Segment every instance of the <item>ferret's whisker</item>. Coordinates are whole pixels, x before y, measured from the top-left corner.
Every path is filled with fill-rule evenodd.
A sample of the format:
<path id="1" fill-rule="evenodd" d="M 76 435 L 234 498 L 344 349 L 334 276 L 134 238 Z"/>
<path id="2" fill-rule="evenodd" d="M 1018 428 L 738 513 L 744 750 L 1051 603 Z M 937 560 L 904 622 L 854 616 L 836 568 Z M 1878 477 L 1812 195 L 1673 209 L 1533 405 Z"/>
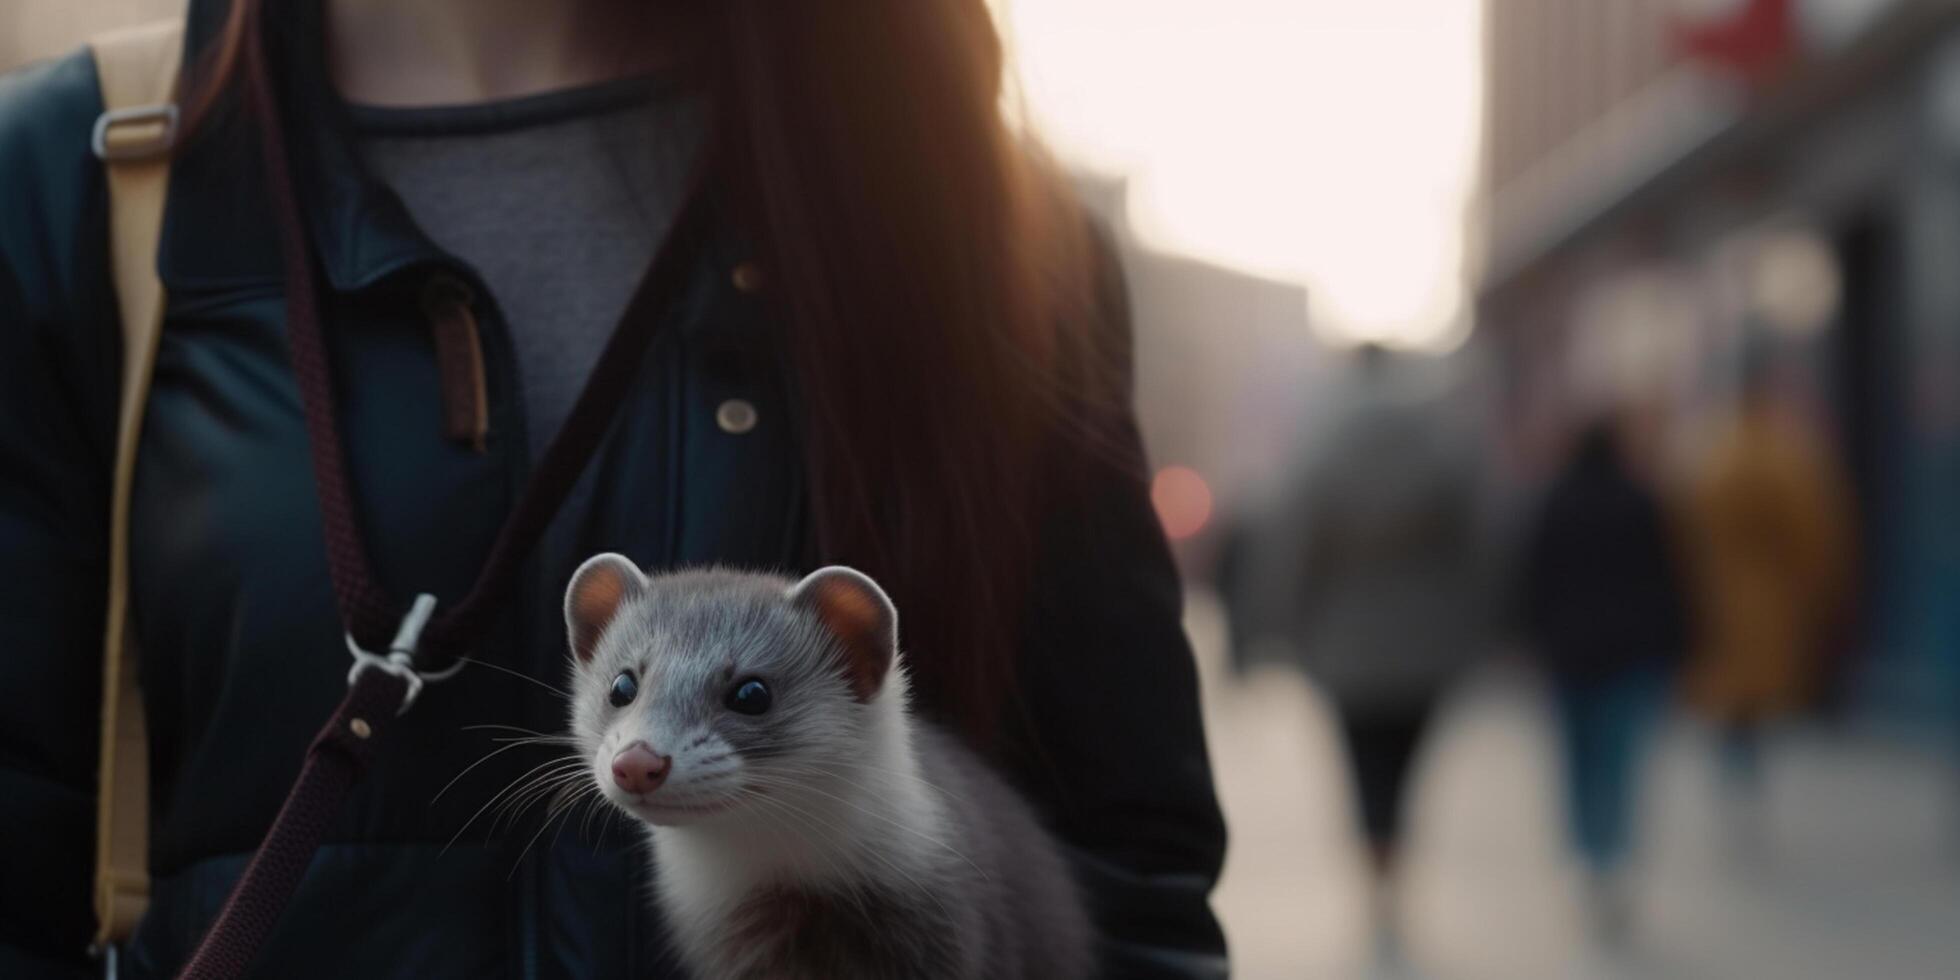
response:
<path id="1" fill-rule="evenodd" d="M 479 723 L 461 726 L 460 731 L 497 730 L 510 731 L 533 736 L 542 736 L 546 734 L 526 727 L 502 723 Z"/>
<path id="2" fill-rule="evenodd" d="M 968 805 L 970 801 L 917 773 L 889 767 L 880 766 L 855 760 L 840 760 L 838 764 L 853 769 L 912 780 L 936 792 L 954 802 Z M 828 774 L 848 777 L 848 774 L 838 770 L 823 769 L 815 762 L 800 762 L 799 764 L 817 767 L 819 771 Z"/>
<path id="3" fill-rule="evenodd" d="M 516 790 L 536 773 L 549 767 L 561 765 L 568 761 L 582 763 L 582 760 L 568 760 L 560 758 L 541 763 L 517 778 L 483 804 L 456 832 L 440 853 L 446 853 L 482 814 L 506 795 Z M 494 821 L 492 827 L 494 833 Z"/>
<path id="4" fill-rule="evenodd" d="M 581 837 L 590 839 L 592 835 L 591 825 L 595 815 L 599 813 L 605 805 L 605 798 L 594 785 L 586 797 L 586 805 L 580 826 Z"/>
<path id="5" fill-rule="evenodd" d="M 478 767 L 504 753 L 527 744 L 534 744 L 528 741 L 517 741 L 503 746 L 490 752 L 469 765 L 462 770 L 439 790 L 431 799 L 430 803 L 432 807 L 451 788 L 466 775 Z"/>
<path id="6" fill-rule="evenodd" d="M 793 771 L 819 774 L 849 781 L 858 772 L 909 779 L 953 802 L 963 805 L 971 805 L 969 800 L 944 788 L 915 773 L 849 760 L 840 760 L 835 763 L 839 768 L 831 768 L 813 760 L 772 760 L 768 765 L 786 772 Z"/>
<path id="7" fill-rule="evenodd" d="M 846 798 L 826 791 L 811 785 L 777 777 L 779 785 L 817 794 L 885 823 L 942 849 L 963 861 L 985 876 L 985 872 L 962 852 L 947 842 L 934 837 L 906 824 L 902 821 L 866 808 Z M 764 778 L 759 773 L 757 779 Z"/>
<path id="8" fill-rule="evenodd" d="M 856 811 L 907 831 L 930 844 L 938 847 L 972 867 L 985 878 L 987 874 L 961 852 L 949 844 L 905 826 L 890 818 L 866 809 L 840 797 L 814 789 L 806 784 L 778 777 L 772 778 L 757 773 L 756 779 L 759 783 L 797 791 L 813 792 L 849 807 Z M 901 874 L 905 873 L 887 860 L 886 864 Z"/>
<path id="9" fill-rule="evenodd" d="M 516 870 L 522 866 L 523 861 L 537 841 L 551 826 L 555 818 L 564 812 L 563 800 L 566 789 L 561 789 L 558 797 L 547 811 L 537 830 L 528 840 L 513 863 L 511 870 L 507 876 L 507 881 L 514 878 Z"/>
<path id="10" fill-rule="evenodd" d="M 510 822 L 510 826 L 514 828 L 522 815 L 538 802 L 549 797 L 552 792 L 565 786 L 583 776 L 577 769 L 560 768 L 532 781 L 530 785 L 500 806 L 498 815 L 491 825 L 493 829 L 507 817 Z"/>
<path id="11" fill-rule="evenodd" d="M 882 766 L 856 759 L 805 759 L 792 760 L 803 765 L 813 765 L 827 761 L 854 769 L 890 775 L 913 780 L 940 793 L 950 799 L 964 804 L 968 801 L 943 787 L 928 780 L 919 773 Z M 752 747 L 768 749 L 783 749 L 800 747 L 803 743 L 784 740 L 752 743 Z"/>
<path id="12" fill-rule="evenodd" d="M 526 681 L 555 694 L 568 701 L 572 700 L 573 696 L 570 692 L 524 673 L 504 666 L 468 656 L 457 656 L 455 660 L 482 666 Z"/>

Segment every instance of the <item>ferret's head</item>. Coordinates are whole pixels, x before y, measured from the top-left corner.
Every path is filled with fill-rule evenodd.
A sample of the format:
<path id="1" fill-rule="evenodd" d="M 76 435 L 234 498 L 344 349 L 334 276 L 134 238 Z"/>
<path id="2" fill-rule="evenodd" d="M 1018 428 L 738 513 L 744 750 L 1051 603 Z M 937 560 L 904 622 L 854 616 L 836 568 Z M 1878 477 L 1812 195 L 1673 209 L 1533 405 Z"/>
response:
<path id="1" fill-rule="evenodd" d="M 690 571 L 649 578 L 625 557 L 607 553 L 584 562 L 568 586 L 565 610 L 574 664 L 572 729 L 599 790 L 611 802 L 647 823 L 676 826 L 769 804 L 768 797 L 823 781 L 866 755 L 894 711 L 903 712 L 903 681 L 893 669 L 897 654 L 896 614 L 888 597 L 873 580 L 849 568 L 829 566 L 796 582 L 772 576 L 721 571 Z"/>

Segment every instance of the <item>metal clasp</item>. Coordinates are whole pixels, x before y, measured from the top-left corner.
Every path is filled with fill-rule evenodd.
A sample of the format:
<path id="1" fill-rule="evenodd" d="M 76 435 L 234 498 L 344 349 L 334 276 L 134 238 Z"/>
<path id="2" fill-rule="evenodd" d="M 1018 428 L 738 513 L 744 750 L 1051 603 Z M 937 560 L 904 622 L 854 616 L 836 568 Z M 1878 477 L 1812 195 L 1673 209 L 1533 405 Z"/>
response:
<path id="1" fill-rule="evenodd" d="M 180 113 L 176 104 L 166 104 L 131 107 L 104 112 L 95 120 L 90 143 L 93 154 L 105 163 L 154 158 L 166 153 L 175 145 Z M 112 131 L 128 129 L 153 125 L 158 131 L 145 137 L 129 136 L 119 139 L 112 146 L 110 139 Z"/>
<path id="2" fill-rule="evenodd" d="M 101 976 L 106 980 L 119 980 L 120 972 L 120 948 L 114 941 L 99 943 L 91 943 L 88 949 L 89 956 L 101 965 Z"/>
<path id="3" fill-rule="evenodd" d="M 423 593 L 418 595 L 402 622 L 385 656 L 369 652 L 360 647 L 350 632 L 346 636 L 346 644 L 355 661 L 347 676 L 347 683 L 351 688 L 364 670 L 372 668 L 396 675 L 405 681 L 406 691 L 397 715 L 405 714 L 414 703 L 425 683 L 440 682 L 456 674 L 465 664 L 461 660 L 444 670 L 433 672 L 418 672 L 413 667 L 413 660 L 420 638 L 434 611 L 436 600 L 432 594 Z"/>

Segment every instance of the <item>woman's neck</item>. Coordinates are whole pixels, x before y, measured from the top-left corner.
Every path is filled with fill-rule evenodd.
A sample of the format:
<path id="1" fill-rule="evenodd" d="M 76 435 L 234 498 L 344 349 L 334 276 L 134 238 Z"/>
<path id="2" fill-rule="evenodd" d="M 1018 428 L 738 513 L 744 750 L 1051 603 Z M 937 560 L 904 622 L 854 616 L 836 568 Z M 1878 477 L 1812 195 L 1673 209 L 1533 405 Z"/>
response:
<path id="1" fill-rule="evenodd" d="M 343 97 L 354 103 L 385 106 L 424 106 L 494 101 L 600 82 L 652 70 L 662 63 L 654 44 L 653 12 L 660 4 L 636 0 L 327 0 L 328 46 L 334 80 Z"/>

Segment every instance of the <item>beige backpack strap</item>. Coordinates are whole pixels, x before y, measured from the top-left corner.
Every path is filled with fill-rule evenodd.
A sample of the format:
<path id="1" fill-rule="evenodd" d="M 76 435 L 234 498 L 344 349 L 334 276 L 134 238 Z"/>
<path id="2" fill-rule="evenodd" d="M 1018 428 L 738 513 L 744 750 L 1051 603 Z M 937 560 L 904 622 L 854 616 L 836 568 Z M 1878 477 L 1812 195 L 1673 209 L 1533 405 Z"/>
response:
<path id="1" fill-rule="evenodd" d="M 182 20 L 108 34 L 91 41 L 105 110 L 95 126 L 92 150 L 104 163 L 110 203 L 111 259 L 122 324 L 124 355 L 112 502 L 108 604 L 105 630 L 95 887 L 98 949 L 105 949 L 130 936 L 148 901 L 148 779 L 146 731 L 132 641 L 128 636 L 128 523 L 136 450 L 164 311 L 164 293 L 155 266 L 168 180 L 168 154 L 175 137 L 177 110 L 172 102 L 181 54 Z"/>

